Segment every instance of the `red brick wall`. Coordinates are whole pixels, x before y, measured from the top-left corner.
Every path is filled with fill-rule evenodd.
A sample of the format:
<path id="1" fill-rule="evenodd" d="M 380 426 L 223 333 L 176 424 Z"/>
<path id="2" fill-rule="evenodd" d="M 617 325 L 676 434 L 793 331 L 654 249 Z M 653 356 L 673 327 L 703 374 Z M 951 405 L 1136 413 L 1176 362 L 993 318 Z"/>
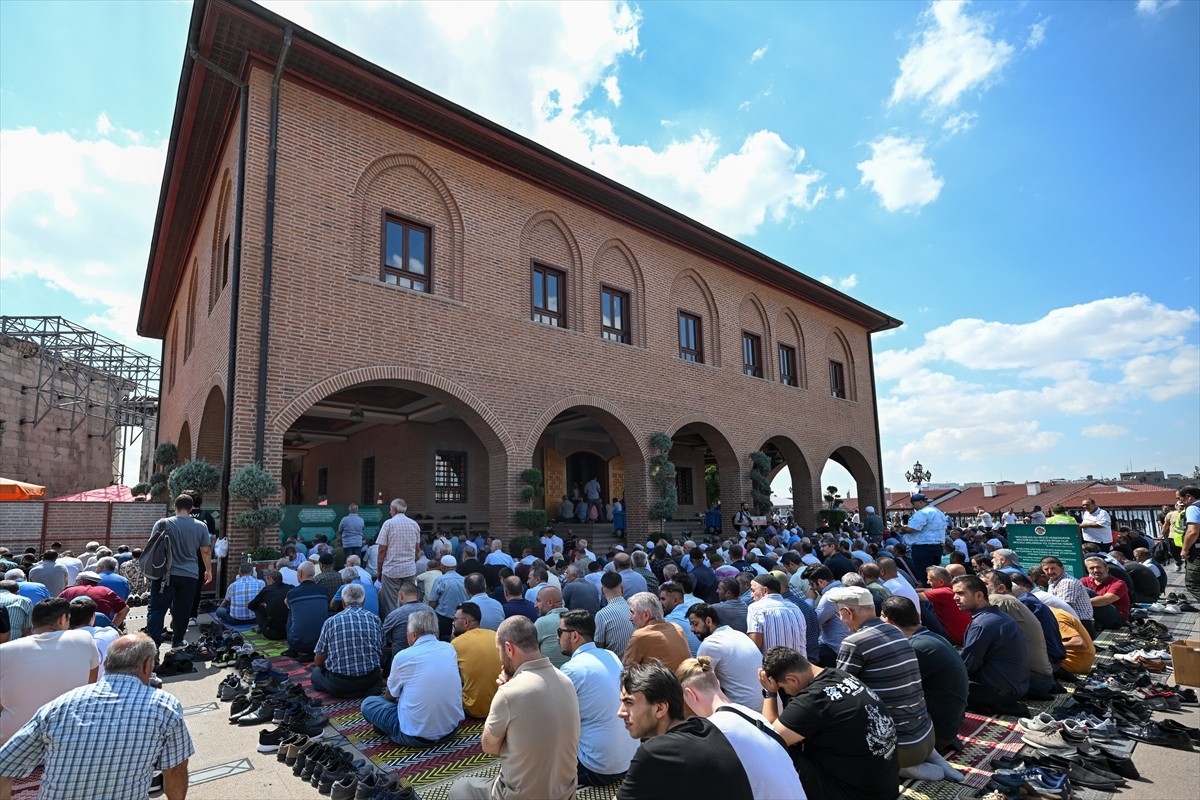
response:
<path id="1" fill-rule="evenodd" d="M 120 545 L 139 547 L 147 540 L 154 522 L 166 513 L 163 505 L 144 503 L 74 502 L 25 502 L 0 502 L 0 543 L 19 554 L 28 546 L 37 547 L 39 554 L 53 542 L 61 542 L 64 548 L 79 554 L 89 541 L 96 541 L 115 550 Z"/>
<path id="2" fill-rule="evenodd" d="M 283 432 L 308 405 L 337 389 L 365 380 L 391 379 L 451 402 L 482 440 L 487 452 L 488 512 L 501 531 L 517 505 L 517 473 L 531 462 L 536 441 L 555 410 L 585 405 L 616 439 L 625 459 L 632 536 L 644 536 L 649 491 L 643 466 L 650 434 L 704 419 L 724 438 L 713 447 L 728 454 L 720 476 L 726 504 L 748 496 L 748 455 L 772 435 L 784 435 L 796 444 L 810 467 L 808 485 L 795 485 L 799 508 L 811 508 L 820 491 L 820 472 L 830 452 L 849 446 L 878 470 L 866 331 L 803 299 L 729 269 L 531 181 L 515 176 L 286 80 L 282 90 L 269 351 L 266 467 L 280 469 Z M 234 400 L 234 467 L 252 460 L 262 270 L 269 74 L 252 71 L 237 385 Z M 162 440 L 190 419 L 194 436 L 209 388 L 224 383 L 226 291 L 209 317 L 197 323 L 195 347 L 163 404 Z M 434 295 L 421 295 L 379 282 L 380 216 L 384 208 L 418 219 L 434 228 Z M 545 260 L 568 272 L 568 330 L 549 328 L 529 320 L 529 259 Z M 625 346 L 600 339 L 599 295 L 601 283 L 614 283 L 633 294 L 634 344 Z M 420 496 L 422 464 L 406 464 L 397 451 L 378 465 L 377 487 L 410 499 Z M 705 365 L 678 359 L 676 313 L 681 306 L 704 319 Z M 840 330 L 852 350 L 856 401 L 830 398 L 826 360 L 843 357 L 834 330 Z M 777 341 L 800 344 L 807 389 L 777 383 Z M 762 333 L 766 381 L 741 374 L 742 327 Z M 197 269 L 207 270 L 219 186 L 197 231 Z M 357 457 L 338 471 L 354 473 L 351 489 L 357 497 Z M 877 491 L 877 479 L 863 475 L 859 493 Z M 315 464 L 305 464 L 306 479 L 315 494 Z M 232 168 L 237 154 L 230 146 L 224 162 Z"/>

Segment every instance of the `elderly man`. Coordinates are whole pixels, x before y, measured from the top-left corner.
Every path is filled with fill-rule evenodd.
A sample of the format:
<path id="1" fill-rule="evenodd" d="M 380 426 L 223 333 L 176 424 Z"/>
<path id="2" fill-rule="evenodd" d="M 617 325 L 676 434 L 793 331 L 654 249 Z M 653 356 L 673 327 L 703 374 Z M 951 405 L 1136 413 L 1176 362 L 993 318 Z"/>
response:
<path id="1" fill-rule="evenodd" d="M 183 800 L 188 786 L 188 760 L 195 751 L 184 720 L 182 705 L 172 695 L 149 686 L 157 653 L 156 643 L 143 633 L 122 637 L 111 644 L 105 659 L 105 676 L 96 683 L 65 692 L 45 705 L 0 748 L 0 775 L 5 779 L 28 776 L 38 764 L 44 764 L 45 775 L 39 797 L 52 800 L 88 797 L 109 800 L 140 800 L 147 796 L 154 772 L 161 769 L 167 800 Z M 94 758 L 98 744 L 103 743 L 104 760 L 114 768 L 98 766 Z"/>
<path id="2" fill-rule="evenodd" d="M 96 604 L 99 612 L 109 619 L 114 627 L 121 628 L 128 611 L 128 605 L 112 590 L 99 585 L 100 575 L 92 570 L 86 570 L 79 573 L 75 585 L 64 590 L 59 596 L 69 600 L 79 596 L 89 596 Z"/>
<path id="3" fill-rule="evenodd" d="M 459 675 L 456 651 L 452 645 L 438 640 L 439 624 L 433 609 L 423 608 L 409 615 L 407 625 L 407 647 L 395 655 L 383 697 L 367 697 L 361 704 L 361 714 L 394 743 L 409 747 L 428 747 L 452 735 L 464 718 L 461 680 Z"/>
<path id="4" fill-rule="evenodd" d="M 575 689 L 580 713 L 580 735 L 577 759 L 577 781 L 580 786 L 615 784 L 622 780 L 638 744 L 626 736 L 617 715 L 620 708 L 620 685 L 621 663 L 616 655 L 594 645 L 595 622 L 589 611 L 571 610 L 560 617 L 557 634 L 562 653 L 570 658 L 559 668 L 570 680 Z"/>
<path id="5" fill-rule="evenodd" d="M 484 565 L 504 566 L 509 568 L 515 570 L 516 564 L 512 556 L 502 550 L 503 542 L 499 539 L 493 539 L 490 546 L 490 551 L 484 561 Z"/>
<path id="6" fill-rule="evenodd" d="M 659 586 L 661 582 L 648 565 L 649 563 L 648 557 L 646 552 L 640 549 L 634 551 L 631 555 L 631 562 L 634 570 L 645 579 L 648 591 L 656 594 Z"/>
<path id="7" fill-rule="evenodd" d="M 673 672 L 656 663 L 629 666 L 621 677 L 621 708 L 619 714 L 631 738 L 642 741 L 631 763 L 628 774 L 616 793 L 617 800 L 658 800 L 662 798 L 689 798 L 712 797 L 724 800 L 748 799 L 755 796 L 742 759 L 753 755 L 737 753 L 729 740 L 713 722 L 698 716 L 685 717 L 683 689 Z"/>
<path id="8" fill-rule="evenodd" d="M 1019 556 L 1014 550 L 1007 548 L 1001 548 L 994 551 L 992 555 L 992 560 L 993 568 L 1008 573 L 1024 572 L 1019 561 Z"/>
<path id="9" fill-rule="evenodd" d="M 895 800 L 899 783 L 895 724 L 882 701 L 857 678 L 834 668 L 823 668 L 811 663 L 795 650 L 779 647 L 765 653 L 760 679 L 765 696 L 762 713 L 787 746 L 803 786 L 809 797 L 825 800 Z M 787 695 L 790 699 L 781 710 L 779 694 Z"/>
<path id="10" fill-rule="evenodd" d="M 325 589 L 328 598 L 331 602 L 343 585 L 342 574 L 334 568 L 334 558 L 332 553 L 320 553 L 317 557 L 317 563 L 319 570 L 313 579 L 316 583 Z"/>
<path id="11" fill-rule="evenodd" d="M 932 753 L 935 738 L 922 687 L 919 665 L 913 649 L 902 632 L 876 617 L 874 600 L 869 591 L 861 587 L 843 587 L 829 593 L 829 597 L 837 606 L 837 612 L 851 632 L 843 641 L 838 654 L 837 669 L 858 678 L 873 691 L 886 706 L 895 723 L 898 749 L 897 758 L 902 772 L 923 763 Z"/>
<path id="12" fill-rule="evenodd" d="M 1089 634 L 1094 640 L 1096 633 L 1094 618 L 1094 610 L 1086 589 L 1081 582 L 1065 572 L 1062 561 L 1055 556 L 1047 556 L 1040 561 L 1041 570 L 1047 580 L 1047 589 L 1050 594 L 1066 603 L 1080 620 Z"/>
<path id="13" fill-rule="evenodd" d="M 514 575 L 509 575 L 502 580 L 502 584 L 505 600 L 502 606 L 506 618 L 518 615 L 524 616 L 534 623 L 538 616 L 536 605 L 525 597 L 525 588 L 518 576 Z"/>
<path id="14" fill-rule="evenodd" d="M 720 684 L 721 690 L 735 702 L 753 708 L 759 704 L 758 670 L 761 665 L 762 654 L 755 642 L 746 634 L 723 624 L 713 606 L 702 603 L 689 608 L 687 614 L 692 633 L 701 641 L 697 657 L 707 659 Z"/>
<path id="15" fill-rule="evenodd" d="M 630 555 L 620 551 L 613 560 L 614 569 L 621 576 L 626 600 L 630 599 L 635 594 L 648 591 L 648 583 L 642 575 L 633 569 Z"/>
<path id="16" fill-rule="evenodd" d="M 420 610 L 427 610 L 428 606 L 420 600 L 420 589 L 414 581 L 406 581 L 401 584 L 398 598 L 399 604 L 383 621 L 382 626 L 383 642 L 382 665 L 385 670 L 389 669 L 394 655 L 408 646 L 407 627 L 409 616 Z"/>
<path id="17" fill-rule="evenodd" d="M 486 578 L 481 573 L 473 573 L 464 577 L 464 588 L 469 602 L 473 603 L 479 608 L 481 616 L 481 627 L 494 632 L 505 617 L 503 606 L 499 601 L 487 594 Z"/>
<path id="18" fill-rule="evenodd" d="M 14 581 L 17 585 L 16 593 L 28 600 L 30 607 L 43 600 L 50 599 L 51 595 L 47 587 L 42 584 L 25 579 L 25 573 L 19 568 L 14 568 L 5 572 L 2 578 L 6 581 Z"/>
<path id="19" fill-rule="evenodd" d="M 19 585 L 15 580 L 7 579 L 0 582 L 0 606 L 7 610 L 11 627 L 10 640 L 15 640 L 30 634 L 31 624 L 31 618 L 33 605 L 28 598 L 19 595 Z"/>
<path id="20" fill-rule="evenodd" d="M 468 601 L 460 605 L 454 616 L 454 637 L 451 643 L 456 653 L 462 687 L 462 704 L 466 716 L 478 719 L 486 719 L 497 688 L 496 679 L 501 669 L 496 643 L 495 631 L 481 627 L 482 616 L 480 608 L 476 603 Z"/>
<path id="21" fill-rule="evenodd" d="M 951 586 L 953 577 L 947 569 L 939 566 L 932 566 L 926 569 L 927 588 L 922 587 L 917 589 L 921 597 L 932 604 L 934 612 L 945 631 L 950 642 L 956 646 L 961 646 L 972 617 L 956 603 L 955 594 Z"/>
<path id="22" fill-rule="evenodd" d="M 452 635 L 454 614 L 459 605 L 468 599 L 463 576 L 456 571 L 457 561 L 453 556 L 445 555 L 440 560 L 441 575 L 434 582 L 431 592 L 428 597 L 428 603 L 434 609 L 439 621 L 440 637 L 443 641 L 449 641 Z"/>
<path id="23" fill-rule="evenodd" d="M 259 634 L 270 640 L 282 640 L 287 638 L 289 611 L 286 600 L 290 587 L 284 584 L 278 570 L 269 570 L 264 574 L 265 585 L 247 605 L 248 611 L 253 614 Z"/>
<path id="24" fill-rule="evenodd" d="M 783 646 L 803 652 L 807 652 L 806 621 L 804 616 L 795 604 L 783 600 L 780 593 L 782 588 L 778 579 L 770 574 L 756 576 L 751 583 L 752 602 L 748 608 L 747 617 L 747 634 L 762 653 L 774 647 Z"/>
<path id="25" fill-rule="evenodd" d="M 565 570 L 562 590 L 564 605 L 571 610 L 586 610 L 594 616 L 600 609 L 600 596 L 593 584 L 586 580 L 578 566 L 573 564 Z"/>
<path id="26" fill-rule="evenodd" d="M 1096 594 L 1089 598 L 1091 606 L 1095 609 L 1111 606 L 1115 608 L 1120 616 L 1119 620 L 1114 618 L 1111 625 L 1105 625 L 1106 628 L 1119 628 L 1128 623 L 1130 606 L 1129 590 L 1126 584 L 1110 572 L 1108 563 L 1102 556 L 1095 555 L 1086 557 L 1084 563 L 1089 574 L 1079 581 L 1085 587 Z M 1094 613 L 1094 618 L 1098 619 L 1098 615 Z"/>
<path id="27" fill-rule="evenodd" d="M 341 537 L 343 552 L 346 557 L 357 556 L 361 552 L 363 544 L 363 535 L 365 528 L 365 521 L 358 512 L 359 508 L 357 504 L 351 503 L 348 507 L 346 515 L 339 522 L 336 535 Z"/>
<path id="28" fill-rule="evenodd" d="M 403 499 L 395 498 L 389 505 L 390 518 L 384 522 L 375 541 L 378 548 L 376 559 L 379 569 L 382 594 L 381 613 L 384 617 L 395 608 L 401 583 L 416 576 L 416 562 L 421 559 L 421 536 L 419 524 L 406 515 L 407 504 Z"/>
<path id="29" fill-rule="evenodd" d="M 907 548 L 915 571 L 918 576 L 924 576 L 928 567 L 939 564 L 948 525 L 948 520 L 945 514 L 930 504 L 928 498 L 924 494 L 917 493 L 910 496 L 910 501 L 914 510 L 907 525 L 901 525 L 900 529 L 903 533 L 903 541 Z"/>
<path id="30" fill-rule="evenodd" d="M 635 595 L 629 600 L 630 618 L 635 629 L 625 650 L 623 663 L 627 668 L 632 664 L 640 664 L 652 659 L 657 659 L 670 670 L 675 670 L 690 654 L 686 638 L 678 626 L 665 620 L 660 599 L 647 592 Z"/>
<path id="31" fill-rule="evenodd" d="M 969 677 L 968 707 L 977 712 L 1027 715 L 1027 709 L 1019 701 L 1028 693 L 1030 682 L 1028 647 L 1024 636 L 1015 622 L 988 601 L 987 586 L 977 576 L 964 576 L 954 579 L 952 589 L 955 599 L 961 609 L 973 616 L 964 639 L 961 655 Z"/>
<path id="32" fill-rule="evenodd" d="M 342 583 L 330 601 L 330 609 L 334 612 L 340 611 L 343 606 L 343 597 L 345 588 L 351 585 L 356 585 L 363 589 L 365 598 L 362 605 L 364 609 L 373 614 L 378 618 L 380 607 L 378 591 L 369 579 L 365 581 L 353 566 L 347 566 L 339 572 Z"/>
<path id="33" fill-rule="evenodd" d="M 39 707 L 67 691 L 96 681 L 99 667 L 99 654 L 91 636 L 86 632 L 69 630 L 69 600 L 59 597 L 38 603 L 32 610 L 32 633 L 26 637 L 0 644 L 0 743 L 7 741 L 19 728 L 31 719 Z"/>
<path id="34" fill-rule="evenodd" d="M 461 778 L 449 790 L 449 800 L 487 800 L 499 797 L 515 797 L 563 800 L 574 797 L 577 785 L 577 755 L 580 737 L 580 709 L 573 684 L 540 653 L 535 625 L 519 614 L 506 619 L 497 631 L 496 641 L 502 667 L 495 696 L 482 733 L 481 746 L 484 753 L 501 757 L 500 770 L 495 778 Z"/>
<path id="35" fill-rule="evenodd" d="M 968 695 L 969 680 L 965 666 L 955 649 L 942 637 L 932 633 L 922 625 L 914 604 L 907 598 L 894 595 L 883 602 L 882 616 L 885 621 L 894 626 L 906 636 L 917 660 L 927 710 L 934 728 L 935 750 L 953 749 L 962 750 L 963 746 L 957 735 L 964 719 Z"/>
<path id="36" fill-rule="evenodd" d="M 535 623 L 540 652 L 557 668 L 561 668 L 568 658 L 559 647 L 558 630 L 561 617 L 568 610 L 563 607 L 561 591 L 553 586 L 544 586 L 537 596 L 536 606 L 539 616 Z"/>
<path id="37" fill-rule="evenodd" d="M 250 610 L 249 605 L 267 585 L 256 577 L 253 563 L 243 563 L 239 565 L 237 579 L 228 586 L 225 598 L 214 613 L 215 617 L 226 624 L 232 626 L 250 624 L 255 621 L 254 612 Z"/>
<path id="38" fill-rule="evenodd" d="M 95 570 L 100 576 L 99 585 L 111 590 L 124 601 L 128 599 L 130 592 L 130 581 L 118 573 L 119 565 L 117 559 L 110 555 L 104 555 L 97 560 Z"/>
<path id="39" fill-rule="evenodd" d="M 376 693 L 380 686 L 379 660 L 382 647 L 382 629 L 378 614 L 364 607 L 365 593 L 361 585 L 353 581 L 343 586 L 341 600 L 344 609 L 325 621 L 314 649 L 314 666 L 311 674 L 312 686 L 319 691 L 338 697 L 359 697 Z"/>
<path id="40" fill-rule="evenodd" d="M 313 652 L 328 613 L 328 608 L 325 591 L 313 581 L 317 566 L 310 562 L 304 562 L 296 572 L 300 583 L 288 591 L 285 602 L 289 610 L 287 640 L 290 647 L 285 654 L 304 662 L 311 661 Z"/>

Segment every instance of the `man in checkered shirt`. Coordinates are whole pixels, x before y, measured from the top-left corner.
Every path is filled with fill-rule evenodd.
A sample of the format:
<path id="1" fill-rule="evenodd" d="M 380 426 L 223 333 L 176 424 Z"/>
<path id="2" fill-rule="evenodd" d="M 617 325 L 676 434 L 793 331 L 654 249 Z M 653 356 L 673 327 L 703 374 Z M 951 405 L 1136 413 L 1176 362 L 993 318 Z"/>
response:
<path id="1" fill-rule="evenodd" d="M 382 625 L 379 616 L 364 608 L 365 592 L 361 585 L 350 583 L 343 586 L 341 602 L 344 610 L 325 621 L 316 645 L 312 681 L 313 688 L 338 697 L 358 697 L 379 693 L 381 686 L 380 659 L 382 648 Z"/>
<path id="2" fill-rule="evenodd" d="M 242 563 L 239 567 L 237 579 L 228 587 L 226 596 L 213 615 L 226 624 L 233 625 L 251 624 L 255 622 L 255 615 L 247 606 L 265 587 L 265 582 L 255 576 L 255 566 L 250 563 Z"/>
<path id="3" fill-rule="evenodd" d="M 174 696 L 148 685 L 158 648 L 150 637 L 140 633 L 119 637 L 107 650 L 104 675 L 97 682 L 69 691 L 43 707 L 0 748 L 0 783 L 29 775 L 40 762 L 45 764 L 38 800 L 74 800 L 88 798 L 111 800 L 142 800 L 147 796 L 154 771 L 161 768 L 167 800 L 179 800 L 185 796 L 188 784 L 188 759 L 196 752 L 183 717 L 182 705 Z"/>

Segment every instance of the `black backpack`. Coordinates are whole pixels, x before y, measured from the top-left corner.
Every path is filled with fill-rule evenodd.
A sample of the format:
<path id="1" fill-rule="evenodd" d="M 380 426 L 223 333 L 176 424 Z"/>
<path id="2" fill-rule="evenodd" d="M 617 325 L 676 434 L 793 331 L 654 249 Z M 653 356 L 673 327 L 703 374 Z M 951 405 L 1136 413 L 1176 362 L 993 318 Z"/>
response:
<path id="1" fill-rule="evenodd" d="M 176 524 L 173 518 L 167 518 L 164 525 L 159 529 L 153 532 L 139 559 L 141 569 L 146 578 L 150 580 L 163 580 L 164 584 L 168 584 L 172 565 L 172 550 L 170 536 Z"/>

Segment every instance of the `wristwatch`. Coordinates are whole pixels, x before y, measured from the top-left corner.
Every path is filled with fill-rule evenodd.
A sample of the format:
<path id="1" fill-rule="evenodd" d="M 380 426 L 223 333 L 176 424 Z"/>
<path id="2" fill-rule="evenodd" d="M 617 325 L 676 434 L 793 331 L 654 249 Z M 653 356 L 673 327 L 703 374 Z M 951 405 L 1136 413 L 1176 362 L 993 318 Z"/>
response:
<path id="1" fill-rule="evenodd" d="M 764 699 L 769 699 L 773 697 L 776 697 L 777 693 L 768 691 L 770 690 L 762 689 L 762 695 Z"/>

